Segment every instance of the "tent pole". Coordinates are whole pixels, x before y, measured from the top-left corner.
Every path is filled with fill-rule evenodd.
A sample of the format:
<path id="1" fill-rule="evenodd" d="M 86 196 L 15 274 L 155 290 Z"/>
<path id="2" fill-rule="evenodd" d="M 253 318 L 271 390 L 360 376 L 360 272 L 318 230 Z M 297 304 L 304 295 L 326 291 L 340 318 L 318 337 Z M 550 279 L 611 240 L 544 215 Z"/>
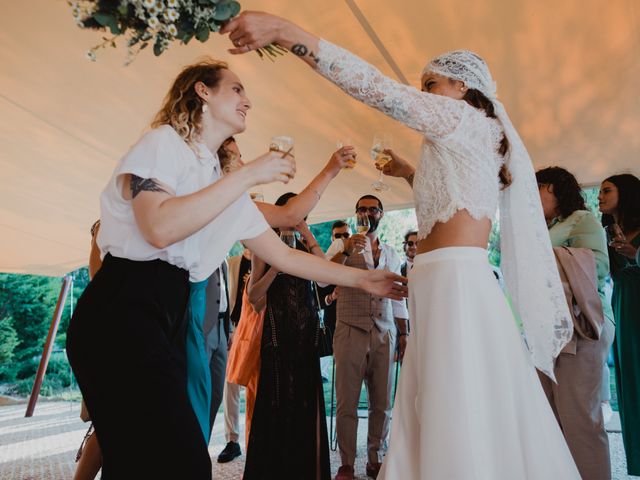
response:
<path id="1" fill-rule="evenodd" d="M 58 327 L 61 319 L 64 306 L 69 289 L 72 284 L 72 277 L 68 275 L 63 278 L 62 285 L 57 303 L 44 347 L 41 359 L 34 383 L 25 415 L 25 417 L 32 417 L 40 391 L 51 354 Z"/>

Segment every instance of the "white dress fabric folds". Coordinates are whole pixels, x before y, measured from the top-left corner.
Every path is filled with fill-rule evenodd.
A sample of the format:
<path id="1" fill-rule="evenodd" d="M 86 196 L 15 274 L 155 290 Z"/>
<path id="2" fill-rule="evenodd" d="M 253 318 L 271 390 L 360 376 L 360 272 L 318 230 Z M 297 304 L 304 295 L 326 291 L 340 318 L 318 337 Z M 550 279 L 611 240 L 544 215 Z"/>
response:
<path id="1" fill-rule="evenodd" d="M 572 480 L 580 477 L 560 429 L 544 394 L 530 356 L 527 352 L 511 309 L 488 262 L 486 249 L 472 247 L 448 247 L 417 255 L 409 276 L 411 332 L 399 382 L 388 449 L 378 480 Z"/>

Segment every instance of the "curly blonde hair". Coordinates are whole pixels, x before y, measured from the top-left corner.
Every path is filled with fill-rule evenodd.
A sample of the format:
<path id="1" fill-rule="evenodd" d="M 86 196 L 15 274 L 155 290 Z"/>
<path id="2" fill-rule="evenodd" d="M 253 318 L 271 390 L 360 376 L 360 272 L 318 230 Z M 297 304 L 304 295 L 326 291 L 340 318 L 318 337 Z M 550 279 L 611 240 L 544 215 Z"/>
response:
<path id="1" fill-rule="evenodd" d="M 195 90 L 196 82 L 202 82 L 208 87 L 213 89 L 217 87 L 222 77 L 223 70 L 228 70 L 227 63 L 210 58 L 206 58 L 194 64 L 186 66 L 175 79 L 163 102 L 162 106 L 155 116 L 151 124 L 152 129 L 164 125 L 171 125 L 185 142 L 191 146 L 198 141 L 202 126 L 202 107 L 204 103 Z M 222 169 L 226 172 L 233 167 L 228 165 L 228 156 L 220 158 Z"/>

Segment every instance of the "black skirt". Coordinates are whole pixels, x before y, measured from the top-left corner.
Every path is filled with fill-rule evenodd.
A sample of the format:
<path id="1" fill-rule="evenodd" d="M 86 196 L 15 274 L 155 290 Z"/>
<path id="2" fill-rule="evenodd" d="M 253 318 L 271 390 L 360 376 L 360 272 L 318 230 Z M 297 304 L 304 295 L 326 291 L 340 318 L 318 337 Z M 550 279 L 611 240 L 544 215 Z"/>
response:
<path id="1" fill-rule="evenodd" d="M 189 291 L 188 272 L 160 260 L 142 262 L 113 257 L 107 254 L 101 268 L 79 300 L 67 332 L 67 353 L 94 425 L 103 456 L 102 479 L 153 479 L 210 479 L 212 470 L 209 456 L 196 418 L 187 395 L 185 353 L 185 315 Z"/>

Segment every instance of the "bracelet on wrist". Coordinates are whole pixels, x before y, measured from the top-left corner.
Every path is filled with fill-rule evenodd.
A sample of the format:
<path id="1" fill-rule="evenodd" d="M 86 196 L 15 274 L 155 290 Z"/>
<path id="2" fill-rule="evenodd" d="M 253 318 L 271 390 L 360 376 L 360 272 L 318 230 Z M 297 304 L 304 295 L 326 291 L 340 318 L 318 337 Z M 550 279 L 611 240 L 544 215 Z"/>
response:
<path id="1" fill-rule="evenodd" d="M 350 255 L 346 249 L 341 252 L 345 257 L 349 257 Z"/>
<path id="2" fill-rule="evenodd" d="M 407 336 L 408 338 L 409 334 L 409 333 L 406 332 L 402 332 L 398 334 L 399 338 L 401 336 Z"/>

